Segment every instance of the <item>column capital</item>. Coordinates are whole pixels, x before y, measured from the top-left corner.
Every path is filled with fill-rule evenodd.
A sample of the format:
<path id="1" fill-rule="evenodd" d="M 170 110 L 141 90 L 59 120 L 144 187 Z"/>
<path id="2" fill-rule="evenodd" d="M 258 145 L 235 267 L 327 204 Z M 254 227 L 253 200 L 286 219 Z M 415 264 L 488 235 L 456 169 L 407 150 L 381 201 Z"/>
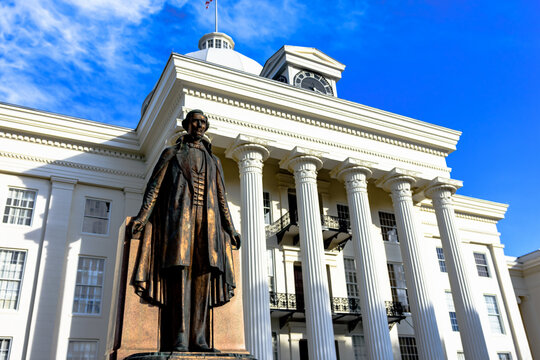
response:
<path id="1" fill-rule="evenodd" d="M 375 183 L 377 186 L 389 192 L 396 188 L 396 184 L 407 183 L 412 187 L 417 181 L 420 173 L 413 171 L 396 167 L 389 172 Z"/>
<path id="2" fill-rule="evenodd" d="M 374 162 L 366 161 L 354 158 L 349 157 L 336 167 L 330 172 L 330 176 L 337 179 L 341 181 L 347 181 L 347 175 L 350 174 L 360 173 L 364 174 L 366 179 L 370 178 L 372 174 L 372 168 L 377 164 Z"/>
<path id="3" fill-rule="evenodd" d="M 269 155 L 269 151 L 267 148 L 269 141 L 259 138 L 249 136 L 241 134 L 239 134 L 235 139 L 232 144 L 228 147 L 225 153 L 226 157 L 234 159 L 235 161 L 239 161 L 249 152 L 255 151 L 260 153 L 262 157 L 261 161 L 265 161 Z"/>
<path id="4" fill-rule="evenodd" d="M 321 168 L 323 163 L 321 159 L 324 153 L 314 150 L 300 147 L 296 146 L 291 151 L 289 155 L 280 161 L 280 167 L 289 171 L 294 172 L 296 168 L 303 164 L 307 164 L 312 163 L 317 171 Z"/>
<path id="5" fill-rule="evenodd" d="M 436 177 L 428 184 L 426 186 L 423 191 L 428 198 L 433 199 L 438 191 L 442 190 L 446 190 L 450 192 L 450 195 L 453 195 L 456 191 L 458 189 L 463 186 L 463 182 L 458 180 L 441 177 Z"/>

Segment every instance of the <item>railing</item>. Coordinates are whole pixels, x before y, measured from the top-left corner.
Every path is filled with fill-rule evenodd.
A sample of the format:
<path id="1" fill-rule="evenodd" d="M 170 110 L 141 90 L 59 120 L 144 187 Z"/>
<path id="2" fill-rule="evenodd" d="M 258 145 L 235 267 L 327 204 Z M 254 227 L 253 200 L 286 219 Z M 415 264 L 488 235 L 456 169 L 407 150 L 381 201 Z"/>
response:
<path id="1" fill-rule="evenodd" d="M 387 315 L 389 317 L 403 317 L 403 312 L 404 314 L 405 309 L 401 303 L 402 302 L 395 302 L 387 301 L 385 302 Z"/>
<path id="2" fill-rule="evenodd" d="M 332 297 L 332 313 L 345 313 L 360 314 L 360 304 L 358 298 L 340 298 Z"/>
<path id="3" fill-rule="evenodd" d="M 270 308 L 276 310 L 296 310 L 297 306 L 296 296 L 297 295 L 293 294 L 270 292 Z"/>
<path id="4" fill-rule="evenodd" d="M 292 213 L 288 212 L 279 219 L 273 223 L 266 226 L 266 236 L 269 237 L 279 233 L 288 227 L 297 223 L 298 219 L 297 212 L 293 212 L 293 219 L 291 219 L 291 214 Z M 335 216 L 327 215 L 321 215 L 321 224 L 323 228 L 330 229 L 336 229 L 342 232 L 350 232 L 350 219 Z"/>

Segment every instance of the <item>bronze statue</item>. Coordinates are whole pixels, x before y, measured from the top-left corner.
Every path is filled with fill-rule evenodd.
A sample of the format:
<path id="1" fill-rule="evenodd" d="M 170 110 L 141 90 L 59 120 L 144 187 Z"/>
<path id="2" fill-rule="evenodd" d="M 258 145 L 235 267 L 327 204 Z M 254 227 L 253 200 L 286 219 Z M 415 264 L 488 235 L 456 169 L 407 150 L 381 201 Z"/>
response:
<path id="1" fill-rule="evenodd" d="M 131 225 L 133 234 L 144 231 L 132 283 L 137 294 L 146 301 L 160 307 L 160 325 L 161 351 L 212 351 L 209 340 L 210 332 L 209 309 L 227 303 L 233 295 L 235 286 L 232 249 L 240 247 L 240 237 L 233 225 L 225 194 L 223 171 L 219 160 L 212 152 L 210 142 L 202 138 L 210 123 L 201 110 L 193 110 L 188 113 L 182 124 L 187 133 L 180 137 L 174 146 L 166 148 L 161 155 L 147 185 L 141 209 Z"/>

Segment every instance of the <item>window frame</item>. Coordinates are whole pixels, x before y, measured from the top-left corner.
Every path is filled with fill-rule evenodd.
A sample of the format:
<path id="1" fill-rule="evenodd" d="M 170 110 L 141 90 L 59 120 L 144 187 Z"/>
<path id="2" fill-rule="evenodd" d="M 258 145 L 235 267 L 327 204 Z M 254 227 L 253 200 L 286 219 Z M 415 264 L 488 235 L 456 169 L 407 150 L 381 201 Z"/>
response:
<path id="1" fill-rule="evenodd" d="M 360 290 L 358 284 L 358 278 L 357 273 L 356 262 L 353 257 L 344 257 L 343 260 L 344 267 L 345 279 L 347 294 L 348 298 L 358 299 L 359 301 L 360 295 Z M 349 286 L 353 287 L 357 295 L 351 295 L 349 288 Z M 351 274 L 351 277 L 354 278 L 354 283 L 352 280 L 350 281 L 348 274 Z M 351 264 L 352 261 L 352 267 L 347 267 L 347 263 Z"/>
<path id="2" fill-rule="evenodd" d="M 270 192 L 264 191 L 263 192 L 263 213 L 264 221 L 265 225 L 271 225 L 272 223 L 272 202 L 270 194 Z M 267 223 L 267 219 L 266 214 L 268 214 L 268 221 Z"/>
<path id="3" fill-rule="evenodd" d="M 446 260 L 444 254 L 443 248 L 439 246 L 437 246 L 436 249 L 436 253 L 438 261 L 440 272 L 444 273 L 448 273 L 446 264 Z"/>
<path id="4" fill-rule="evenodd" d="M 351 337 L 354 359 L 357 360 L 363 360 L 367 359 L 367 348 L 365 342 L 365 336 L 362 334 L 352 334 Z M 355 342 L 355 339 L 359 339 L 358 342 Z"/>
<path id="5" fill-rule="evenodd" d="M 75 343 L 95 343 L 96 345 L 94 357 L 95 360 L 99 359 L 98 355 L 99 349 L 99 340 L 97 339 L 80 339 L 77 338 L 73 339 L 68 339 L 68 345 L 66 355 L 66 360 L 70 360 L 69 354 L 70 348 L 70 344 Z"/>
<path id="6" fill-rule="evenodd" d="M 457 316 L 454 303 L 453 301 L 452 294 L 450 290 L 445 290 L 445 293 L 447 305 L 450 321 L 451 328 L 453 332 L 459 332 L 459 325 L 457 321 Z"/>
<path id="7" fill-rule="evenodd" d="M 98 317 L 102 315 L 103 311 L 102 311 L 104 303 L 103 300 L 105 283 L 106 271 L 107 270 L 106 265 L 106 258 L 105 257 L 85 255 L 79 254 L 77 262 L 75 282 L 72 305 L 71 310 L 71 316 L 83 316 Z M 82 258 L 92 259 L 97 260 L 103 260 L 102 282 L 101 287 L 101 292 L 99 309 L 99 313 L 74 312 L 73 308 L 75 305 L 75 300 L 77 292 L 77 286 L 94 287 L 94 288 L 99 286 L 93 285 L 81 284 L 77 284 L 77 280 L 79 269 L 79 263 Z"/>
<path id="8" fill-rule="evenodd" d="M 506 333 L 504 324 L 500 307 L 497 299 L 497 295 L 493 294 L 483 294 L 484 299 L 484 303 L 486 307 L 486 311 L 487 313 L 490 326 L 490 331 L 491 329 L 492 334 L 505 335 Z M 487 298 L 492 298 L 494 301 L 494 305 L 495 303 L 497 313 L 494 314 L 490 313 L 489 305 L 487 301 L 486 302 Z M 498 320 L 499 327 L 500 331 L 496 331 L 493 329 L 492 320 L 490 319 L 494 318 L 495 316 Z"/>
<path id="9" fill-rule="evenodd" d="M 401 303 L 404 312 L 410 313 L 410 303 L 408 295 L 408 290 L 405 277 L 405 270 L 402 263 L 392 262 L 387 262 L 387 268 L 389 279 L 392 298 L 392 301 L 395 302 L 397 301 Z M 398 279 L 394 266 L 399 265 L 403 273 L 403 279 Z M 401 294 L 405 294 L 405 300 L 408 302 L 404 303 L 400 300 L 400 292 L 397 290 L 405 290 Z M 398 280 L 403 281 L 404 287 L 398 285 Z M 392 270 L 389 269 L 392 267 Z M 394 281 L 394 285 L 392 285 Z"/>
<path id="10" fill-rule="evenodd" d="M 33 188 L 26 188 L 18 186 L 11 186 L 7 185 L 7 192 L 4 204 L 4 211 L 2 214 L 2 220 L 1 224 L 6 226 L 25 227 L 32 227 L 36 206 L 38 195 L 38 190 Z M 4 217 L 9 216 L 6 211 L 8 207 L 29 210 L 28 208 L 17 207 L 6 204 L 10 198 L 10 193 L 12 189 L 14 190 L 18 190 L 32 192 L 34 193 L 33 206 L 31 210 L 30 220 L 29 224 L 21 224 L 6 222 L 4 222 Z"/>
<path id="11" fill-rule="evenodd" d="M 83 209 L 83 214 L 81 226 L 81 234 L 95 236 L 104 237 L 108 237 L 110 234 L 110 227 L 113 201 L 109 199 L 98 198 L 92 197 L 85 197 Z M 104 218 L 95 216 L 86 216 L 86 205 L 88 200 L 101 201 L 105 202 L 109 204 L 108 212 L 107 225 L 107 229 L 106 233 L 100 233 L 84 232 L 85 218 L 105 219 Z"/>
<path id="12" fill-rule="evenodd" d="M 276 293 L 277 291 L 276 285 L 275 266 L 275 260 L 274 249 L 272 248 L 270 249 L 266 249 L 267 251 L 267 268 L 268 288 L 270 292 L 272 292 Z"/>
<path id="13" fill-rule="evenodd" d="M 390 243 L 400 243 L 399 236 L 397 230 L 397 224 L 394 212 L 378 211 L 378 216 L 381 233 L 383 241 Z M 388 233 L 393 230 L 395 230 L 395 240 L 390 240 Z M 393 222 L 393 224 L 387 224 L 387 222 Z"/>
<path id="14" fill-rule="evenodd" d="M 512 360 L 512 353 L 508 351 L 503 351 L 501 352 L 497 352 L 498 359 L 501 360 Z M 502 355 L 503 357 L 500 356 Z"/>
<path id="15" fill-rule="evenodd" d="M 13 341 L 13 338 L 8 336 L 0 336 L 0 343 L 1 345 L 3 341 L 7 341 L 8 346 L 7 349 L 7 354 L 6 359 L 9 360 Z M 0 349 L 1 351 L 1 346 Z M 1 356 L 1 352 L 0 354 Z"/>
<path id="16" fill-rule="evenodd" d="M 406 335 L 408 336 L 398 336 L 398 341 L 402 360 L 415 360 L 419 359 L 418 352 L 418 348 L 415 337 L 410 335 Z M 416 354 L 408 352 L 402 351 L 406 349 L 415 349 Z M 405 340 L 409 341 L 409 343 L 404 343 Z"/>
<path id="17" fill-rule="evenodd" d="M 19 285 L 15 307 L 11 309 L 12 308 L 0 308 L 0 311 L 9 311 L 13 312 L 14 311 L 18 311 L 21 300 L 22 291 L 23 285 L 23 281 L 25 274 L 26 265 L 28 257 L 28 251 L 25 249 L 17 249 L 0 247 L 0 251 L 4 250 L 6 251 L 19 252 L 24 254 L 24 262 L 23 262 L 21 271 L 21 275 L 19 280 L 7 279 L 0 279 L 0 280 L 13 281 L 18 281 Z"/>
<path id="18" fill-rule="evenodd" d="M 477 251 L 474 251 L 473 254 L 478 276 L 481 277 L 491 278 L 491 273 L 489 268 L 488 259 L 486 253 Z M 481 255 L 485 264 L 479 264 L 477 260 L 479 260 L 477 256 L 477 255 Z M 482 275 L 481 273 L 481 269 L 484 269 L 487 275 Z"/>
<path id="19" fill-rule="evenodd" d="M 273 360 L 279 360 L 280 358 L 280 351 L 279 336 L 278 332 L 274 331 L 272 331 L 272 348 Z"/>

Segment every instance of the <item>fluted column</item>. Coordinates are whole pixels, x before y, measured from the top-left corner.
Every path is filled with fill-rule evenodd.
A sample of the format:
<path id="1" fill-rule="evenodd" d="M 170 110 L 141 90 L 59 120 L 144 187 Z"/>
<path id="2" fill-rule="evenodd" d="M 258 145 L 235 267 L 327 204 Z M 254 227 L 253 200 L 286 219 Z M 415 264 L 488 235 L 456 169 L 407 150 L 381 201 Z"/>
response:
<path id="1" fill-rule="evenodd" d="M 263 195 L 262 176 L 263 162 L 268 157 L 269 151 L 260 144 L 243 142 L 240 137 L 228 152 L 238 163 L 240 175 L 241 197 L 241 222 L 242 246 L 241 256 L 243 268 L 242 273 L 244 316 L 244 330 L 247 350 L 259 360 L 272 360 L 272 343 L 270 313 L 270 305 L 266 257 L 266 240 L 263 207 Z"/>
<path id="2" fill-rule="evenodd" d="M 383 187 L 391 191 L 391 195 L 395 212 L 401 251 L 405 269 L 405 273 L 415 333 L 420 358 L 425 360 L 444 359 L 445 357 L 437 325 L 433 299 L 430 293 L 420 243 L 421 235 L 414 214 L 411 185 L 415 182 L 415 178 L 411 176 L 405 171 L 394 169 L 384 180 Z"/>
<path id="3" fill-rule="evenodd" d="M 436 178 L 425 191 L 426 195 L 432 199 L 435 211 L 451 287 L 453 301 L 456 309 L 456 313 L 464 354 L 467 359 L 488 359 L 489 355 L 485 337 L 476 303 L 473 289 L 470 282 L 466 262 L 462 253 L 460 240 L 455 218 L 452 197 L 457 188 L 461 186 L 461 182 L 455 180 Z"/>
<path id="4" fill-rule="evenodd" d="M 296 148 L 290 153 L 290 156 L 281 163 L 294 173 L 296 188 L 302 269 L 304 295 L 308 344 L 309 358 L 315 360 L 336 360 L 333 327 L 331 313 L 329 291 L 325 268 L 324 251 L 317 185 L 317 171 L 322 167 L 322 162 L 318 157 L 310 155 Z"/>
<path id="5" fill-rule="evenodd" d="M 392 346 L 389 333 L 388 322 L 381 286 L 378 281 L 376 261 L 385 261 L 375 256 L 375 246 L 373 237 L 370 229 L 372 222 L 367 189 L 367 180 L 371 175 L 371 171 L 363 164 L 368 166 L 371 164 L 351 159 L 347 160 L 333 171 L 336 177 L 344 181 L 347 193 L 357 271 L 357 275 L 360 283 L 360 302 L 362 313 L 362 319 L 365 342 L 369 359 L 386 360 L 393 359 Z"/>

